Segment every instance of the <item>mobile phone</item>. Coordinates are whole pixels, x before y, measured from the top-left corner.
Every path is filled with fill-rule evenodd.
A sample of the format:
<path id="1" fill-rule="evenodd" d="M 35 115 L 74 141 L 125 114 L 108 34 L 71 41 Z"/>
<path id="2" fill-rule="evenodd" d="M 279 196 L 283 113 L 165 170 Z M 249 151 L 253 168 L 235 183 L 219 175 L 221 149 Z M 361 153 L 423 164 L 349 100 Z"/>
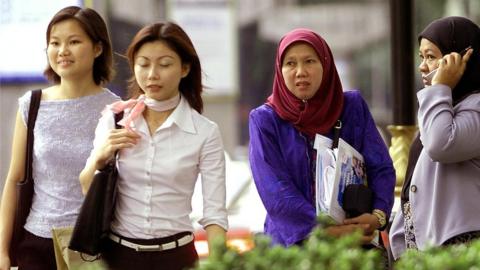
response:
<path id="1" fill-rule="evenodd" d="M 421 77 L 426 80 L 425 85 L 431 85 L 432 80 L 438 69 L 439 68 L 435 69 L 428 73 L 427 75 Z"/>

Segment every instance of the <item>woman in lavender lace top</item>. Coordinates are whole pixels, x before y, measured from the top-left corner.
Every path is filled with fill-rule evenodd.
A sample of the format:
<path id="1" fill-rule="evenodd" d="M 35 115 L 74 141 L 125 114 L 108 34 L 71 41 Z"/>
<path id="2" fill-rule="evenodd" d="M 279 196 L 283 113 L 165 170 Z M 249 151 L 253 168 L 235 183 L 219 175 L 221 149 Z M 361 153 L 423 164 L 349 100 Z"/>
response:
<path id="1" fill-rule="evenodd" d="M 31 210 L 25 226 L 25 233 L 20 245 L 18 263 L 19 269 L 56 269 L 51 229 L 58 227 L 73 226 L 83 199 L 78 177 L 92 148 L 95 128 L 102 110 L 106 104 L 119 100 L 118 96 L 101 86 L 112 78 L 112 50 L 107 28 L 102 18 L 93 9 L 74 7 L 68 7 L 59 11 L 50 22 L 46 31 L 48 66 L 44 74 L 55 84 L 42 90 L 42 97 L 34 131 L 35 136 L 33 159 L 34 196 Z M 0 270 L 10 269 L 9 249 L 12 233 L 16 198 L 15 187 L 17 182 L 23 181 L 26 145 L 27 122 L 31 91 L 20 98 L 13 141 L 11 163 L 3 192 L 0 216 Z"/>
<path id="2" fill-rule="evenodd" d="M 301 242 L 308 237 L 313 228 L 317 226 L 313 187 L 314 175 L 314 158 L 313 140 L 316 133 L 332 137 L 332 128 L 339 118 L 342 122 L 340 137 L 351 145 L 362 154 L 365 160 L 368 185 L 374 194 L 372 213 L 366 213 L 354 218 L 346 219 L 343 224 L 328 227 L 327 232 L 333 235 L 343 235 L 359 228 L 364 234 L 363 240 L 366 244 L 372 240 L 374 230 L 381 228 L 393 205 L 395 178 L 393 166 L 386 147 L 376 128 L 374 121 L 365 102 L 357 91 L 343 91 L 335 66 L 332 54 L 326 42 L 317 34 L 307 29 L 296 29 L 283 37 L 279 44 L 276 60 L 273 92 L 265 104 L 253 110 L 250 114 L 250 163 L 256 186 L 267 211 L 265 226 L 265 233 L 271 237 L 274 243 L 288 246 Z"/>

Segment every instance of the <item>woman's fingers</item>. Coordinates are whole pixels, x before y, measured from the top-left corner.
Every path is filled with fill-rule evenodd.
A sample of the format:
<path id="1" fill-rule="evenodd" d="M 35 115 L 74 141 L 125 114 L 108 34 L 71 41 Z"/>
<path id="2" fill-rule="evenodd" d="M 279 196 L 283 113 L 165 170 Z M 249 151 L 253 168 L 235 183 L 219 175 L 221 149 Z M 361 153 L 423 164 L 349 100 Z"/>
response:
<path id="1" fill-rule="evenodd" d="M 375 235 L 373 234 L 369 235 L 364 235 L 361 237 L 361 241 L 363 244 L 367 244 L 371 242 L 372 242 L 373 238 L 374 240 Z"/>
<path id="2" fill-rule="evenodd" d="M 119 151 L 119 150 L 128 148 L 132 147 L 137 144 L 141 136 L 135 132 L 129 131 L 125 129 L 112 129 L 106 138 L 106 139 L 102 146 L 97 150 L 96 159 L 96 163 L 98 168 L 103 168 L 114 156 L 115 152 Z"/>
<path id="3" fill-rule="evenodd" d="M 112 129 L 108 137 L 111 139 L 113 139 L 123 137 L 127 137 L 131 138 L 140 139 L 141 137 L 140 135 L 134 132 L 130 131 L 126 129 Z"/>
<path id="4" fill-rule="evenodd" d="M 473 53 L 473 49 L 471 48 L 469 49 L 468 49 L 466 53 L 465 54 L 464 56 L 463 54 L 462 60 L 465 64 L 467 63 Z"/>
<path id="5" fill-rule="evenodd" d="M 438 63 L 439 64 L 439 68 L 437 73 L 432 80 L 432 85 L 439 83 L 449 86 L 452 90 L 460 80 L 466 68 L 467 63 L 474 50 L 470 49 L 469 48 L 463 56 L 456 52 L 445 55 Z"/>

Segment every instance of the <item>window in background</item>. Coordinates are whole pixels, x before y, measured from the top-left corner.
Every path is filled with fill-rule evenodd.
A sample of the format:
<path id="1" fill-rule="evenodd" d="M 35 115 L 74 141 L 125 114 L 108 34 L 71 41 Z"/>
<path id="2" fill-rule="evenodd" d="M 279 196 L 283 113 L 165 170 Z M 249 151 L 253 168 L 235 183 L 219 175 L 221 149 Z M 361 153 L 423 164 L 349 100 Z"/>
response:
<path id="1" fill-rule="evenodd" d="M 50 0 L 46 1 L 30 0 L 0 0 L 0 83 L 44 82 L 43 71 L 47 64 L 45 50 L 46 46 L 45 35 L 45 31 L 50 20 L 55 13 L 62 8 L 70 5 L 83 6 L 83 0 Z"/>

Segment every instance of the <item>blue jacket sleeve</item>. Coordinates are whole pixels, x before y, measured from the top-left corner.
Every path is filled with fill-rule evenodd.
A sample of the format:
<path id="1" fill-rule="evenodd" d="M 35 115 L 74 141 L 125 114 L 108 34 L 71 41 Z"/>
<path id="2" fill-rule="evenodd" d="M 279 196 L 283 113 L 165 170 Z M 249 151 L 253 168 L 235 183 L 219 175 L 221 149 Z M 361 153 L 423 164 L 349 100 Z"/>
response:
<path id="1" fill-rule="evenodd" d="M 308 237 L 308 235 L 316 224 L 316 216 L 314 205 L 306 199 L 295 183 L 294 175 L 289 171 L 287 162 L 291 157 L 287 157 L 282 154 L 281 140 L 278 133 L 278 127 L 272 115 L 267 115 L 266 110 L 254 110 L 250 115 L 249 128 L 250 136 L 249 155 L 252 172 L 256 186 L 267 212 L 266 233 L 271 236 L 279 238 L 273 241 L 289 246 Z"/>

